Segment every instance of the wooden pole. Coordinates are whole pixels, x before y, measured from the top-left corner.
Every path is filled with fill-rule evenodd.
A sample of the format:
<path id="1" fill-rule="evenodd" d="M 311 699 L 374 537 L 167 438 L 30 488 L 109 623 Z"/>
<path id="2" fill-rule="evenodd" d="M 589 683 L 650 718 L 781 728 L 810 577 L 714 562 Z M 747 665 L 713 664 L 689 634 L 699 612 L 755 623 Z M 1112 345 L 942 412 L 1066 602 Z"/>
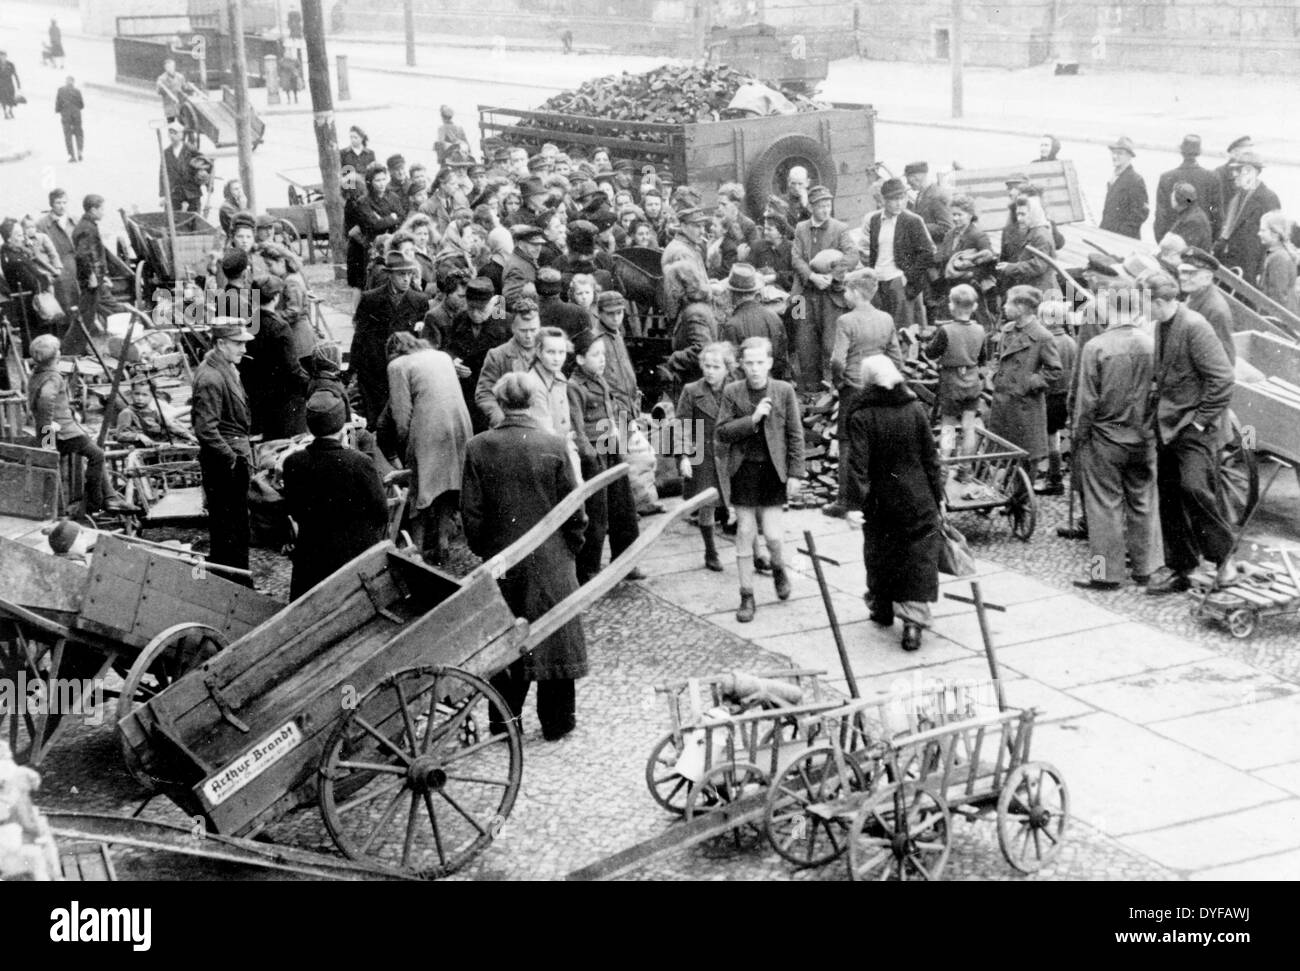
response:
<path id="1" fill-rule="evenodd" d="M 163 202 L 169 230 L 169 246 L 174 282 L 179 282 L 180 269 L 178 265 L 176 250 L 176 242 L 177 236 L 170 180 L 165 157 L 166 148 L 163 142 L 161 129 L 156 129 L 158 143 L 164 195 Z"/>
<path id="2" fill-rule="evenodd" d="M 950 49 L 952 97 L 951 114 L 954 119 L 963 118 L 963 40 L 962 35 L 963 21 L 963 0 L 952 0 L 951 5 Z"/>
<path id="3" fill-rule="evenodd" d="M 320 0 L 302 0 L 304 39 L 307 52 L 309 90 L 312 101 L 319 162 L 330 234 L 330 244 L 334 264 L 345 263 L 345 247 L 343 229 L 343 206 L 340 181 L 340 169 L 329 70 L 329 62 L 325 42 L 325 24 Z"/>
<path id="4" fill-rule="evenodd" d="M 404 0 L 404 20 L 406 52 L 406 66 L 411 67 L 416 67 L 414 0 Z"/>
<path id="5" fill-rule="evenodd" d="M 253 140 L 252 136 L 248 94 L 248 67 L 245 46 L 243 12 L 240 0 L 230 0 L 228 7 L 233 59 L 239 165 L 240 176 L 250 209 L 256 212 L 254 173 L 252 163 Z"/>

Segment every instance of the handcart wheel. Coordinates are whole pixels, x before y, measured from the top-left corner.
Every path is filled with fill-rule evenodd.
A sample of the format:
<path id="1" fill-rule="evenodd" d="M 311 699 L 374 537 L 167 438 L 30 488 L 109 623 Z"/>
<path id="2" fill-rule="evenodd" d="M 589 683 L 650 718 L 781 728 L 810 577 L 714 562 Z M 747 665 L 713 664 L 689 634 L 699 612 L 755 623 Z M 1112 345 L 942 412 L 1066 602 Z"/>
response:
<path id="1" fill-rule="evenodd" d="M 1047 762 L 1030 762 L 1019 765 L 1009 773 L 999 794 L 996 819 L 999 844 L 1005 859 L 1015 869 L 1023 873 L 1035 873 L 1053 861 L 1059 852 L 1064 839 L 1069 817 L 1068 789 L 1059 770 Z"/>
<path id="2" fill-rule="evenodd" d="M 713 766 L 691 790 L 686 802 L 685 819 L 690 820 L 706 814 L 722 813 L 727 806 L 742 799 L 759 795 L 766 789 L 769 779 L 768 774 L 754 764 L 745 762 L 723 762 Z M 731 828 L 729 832 L 706 843 L 706 847 L 718 852 L 733 852 L 753 848 L 762 840 L 762 829 L 755 823 L 745 823 Z"/>
<path id="3" fill-rule="evenodd" d="M 522 745 L 517 721 L 508 717 L 498 732 L 483 735 L 467 726 L 493 725 L 492 711 L 509 711 L 499 693 L 483 679 L 455 668 L 424 666 L 396 671 L 368 690 L 339 721 L 325 747 L 320 760 L 319 804 L 324 821 L 338 848 L 351 859 L 398 868 L 424 879 L 435 879 L 461 869 L 496 838 L 514 806 L 522 773 Z"/>
<path id="4" fill-rule="evenodd" d="M 843 772 L 832 748 L 820 747 L 804 752 L 782 772 L 769 790 L 764 827 L 768 840 L 779 855 L 796 866 L 805 867 L 820 866 L 840 856 L 847 846 L 850 822 L 843 814 L 843 807 L 831 807 L 853 794 L 868 791 L 870 779 L 851 753 L 843 755 Z"/>
<path id="5" fill-rule="evenodd" d="M 1008 512 L 1011 519 L 1012 535 L 1021 540 L 1027 542 L 1033 534 L 1036 524 L 1037 503 L 1030 478 L 1024 467 L 1018 465 L 1011 483 L 1008 498 Z"/>
<path id="6" fill-rule="evenodd" d="M 647 760 L 645 774 L 646 782 L 652 796 L 659 805 L 668 811 L 678 815 L 684 814 L 692 786 L 691 781 L 674 770 L 683 749 L 683 738 L 680 732 L 669 732 L 655 744 Z"/>
<path id="7" fill-rule="evenodd" d="M 1233 437 L 1221 450 L 1219 469 L 1219 492 L 1225 512 L 1225 518 L 1232 527 L 1241 527 L 1259 500 L 1259 484 L 1258 461 L 1255 450 L 1249 447 L 1233 415 L 1232 422 Z"/>
<path id="8" fill-rule="evenodd" d="M 167 768 L 135 726 L 122 725 L 123 719 L 187 673 L 201 665 L 227 646 L 227 640 L 221 632 L 209 626 L 195 623 L 183 623 L 171 627 L 154 637 L 139 654 L 126 675 L 117 702 L 118 735 L 127 770 L 147 790 L 153 793 L 180 783 L 170 779 Z"/>
<path id="9" fill-rule="evenodd" d="M 1225 619 L 1228 630 L 1233 637 L 1239 639 L 1249 639 L 1255 632 L 1258 624 L 1259 616 L 1255 610 L 1248 608 L 1237 608 L 1230 611 Z"/>
<path id="10" fill-rule="evenodd" d="M 855 881 L 918 880 L 938 880 L 949 854 L 951 835 L 951 813 L 945 800 L 935 792 L 911 781 L 872 792 L 854 818 L 848 845 L 848 866 L 850 879 Z"/>

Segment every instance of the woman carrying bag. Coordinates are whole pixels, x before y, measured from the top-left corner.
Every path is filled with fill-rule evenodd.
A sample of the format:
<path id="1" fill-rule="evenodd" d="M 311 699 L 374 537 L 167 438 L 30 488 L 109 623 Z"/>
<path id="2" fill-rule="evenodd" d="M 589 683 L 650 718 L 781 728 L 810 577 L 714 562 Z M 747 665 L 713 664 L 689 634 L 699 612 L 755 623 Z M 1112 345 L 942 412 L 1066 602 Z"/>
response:
<path id="1" fill-rule="evenodd" d="M 892 627 L 896 616 L 904 621 L 901 646 L 909 652 L 920 648 L 923 629 L 931 624 L 931 604 L 938 598 L 938 569 L 943 539 L 940 527 L 944 497 L 942 474 L 926 408 L 906 385 L 896 366 L 885 355 L 873 355 L 863 359 L 861 375 L 862 392 L 857 396 L 847 428 L 851 445 L 847 498 L 863 512 L 864 558 L 871 620 L 882 627 Z"/>

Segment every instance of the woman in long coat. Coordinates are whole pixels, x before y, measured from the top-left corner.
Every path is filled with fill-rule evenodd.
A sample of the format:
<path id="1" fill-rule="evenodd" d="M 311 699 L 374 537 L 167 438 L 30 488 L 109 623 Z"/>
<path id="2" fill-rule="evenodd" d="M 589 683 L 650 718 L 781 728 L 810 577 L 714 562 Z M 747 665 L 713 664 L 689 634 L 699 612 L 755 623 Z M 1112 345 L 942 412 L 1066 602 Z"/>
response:
<path id="1" fill-rule="evenodd" d="M 1047 455 L 1046 388 L 1061 377 L 1063 365 L 1052 335 L 1038 320 L 1037 311 L 1043 294 L 1034 287 L 1016 286 L 1007 295 L 1005 313 L 1009 322 L 1003 325 L 999 334 L 998 359 L 993 379 L 993 397 L 987 424 L 988 430 L 1026 451 L 1031 466 Z"/>
<path id="2" fill-rule="evenodd" d="M 14 118 L 13 109 L 17 102 L 18 93 L 21 89 L 21 83 L 14 64 L 8 60 L 5 51 L 0 50 L 0 105 L 3 109 L 4 118 L 10 119 Z"/>
<path id="3" fill-rule="evenodd" d="M 400 224 L 406 214 L 397 198 L 387 191 L 391 178 L 385 165 L 376 162 L 369 167 L 365 175 L 366 191 L 356 202 L 353 208 L 347 255 L 347 285 L 359 289 L 364 287 L 370 248 L 378 236 L 392 233 Z"/>
<path id="4" fill-rule="evenodd" d="M 467 445 L 461 495 L 461 511 L 466 538 L 471 551 L 485 560 L 504 550 L 552 510 L 576 485 L 565 442 L 553 433 L 539 429 L 528 413 L 536 383 L 525 373 L 512 373 L 503 377 L 494 392 L 506 418 L 496 427 L 474 437 Z M 490 731 L 504 732 L 504 717 L 520 718 L 530 681 L 538 681 L 538 714 L 546 740 L 560 739 L 576 726 L 574 680 L 589 673 L 582 621 L 576 619 L 490 681 L 511 709 L 509 715 L 493 710 Z M 575 557 L 582 544 L 588 518 L 581 506 L 565 523 L 499 581 L 503 597 L 516 616 L 532 622 L 578 589 Z"/>
<path id="5" fill-rule="evenodd" d="M 905 384 L 895 365 L 884 355 L 873 355 L 862 361 L 863 392 L 856 398 L 848 425 L 849 447 L 848 499 L 863 511 L 864 558 L 871 620 L 882 626 L 892 626 L 896 615 L 904 621 L 902 647 L 910 652 L 920 647 L 922 629 L 930 623 L 930 602 L 937 601 L 940 511 L 943 498 L 943 479 L 927 411 Z"/>
<path id="6" fill-rule="evenodd" d="M 413 471 L 415 495 L 413 522 L 414 538 L 429 563 L 440 564 L 445 557 L 448 532 L 459 498 L 466 446 L 472 434 L 471 422 L 451 357 L 409 332 L 397 332 L 387 341 L 389 401 L 397 439 L 404 447 L 404 465 Z"/>

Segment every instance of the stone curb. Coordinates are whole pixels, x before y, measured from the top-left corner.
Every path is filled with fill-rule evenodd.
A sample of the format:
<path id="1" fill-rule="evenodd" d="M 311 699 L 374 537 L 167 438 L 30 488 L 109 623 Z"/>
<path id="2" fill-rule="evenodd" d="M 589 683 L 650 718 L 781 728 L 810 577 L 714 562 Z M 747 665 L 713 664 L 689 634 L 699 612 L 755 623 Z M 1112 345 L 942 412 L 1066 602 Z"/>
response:
<path id="1" fill-rule="evenodd" d="M 153 90 L 129 84 L 92 81 L 84 81 L 82 87 L 121 95 L 143 101 L 157 101 L 157 96 Z M 259 117 L 272 117 L 313 114 L 313 109 L 309 101 L 296 104 L 268 106 L 253 105 Z M 345 101 L 336 103 L 334 109 L 335 114 L 387 110 L 392 104 L 380 102 Z"/>

